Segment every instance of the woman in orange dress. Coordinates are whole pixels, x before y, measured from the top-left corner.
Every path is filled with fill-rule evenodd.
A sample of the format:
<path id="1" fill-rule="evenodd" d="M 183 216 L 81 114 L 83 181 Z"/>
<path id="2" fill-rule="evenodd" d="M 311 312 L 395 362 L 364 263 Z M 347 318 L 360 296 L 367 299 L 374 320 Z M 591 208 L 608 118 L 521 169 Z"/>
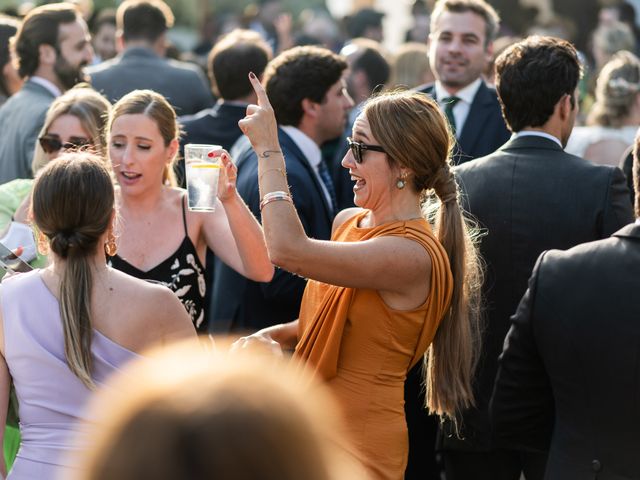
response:
<path id="1" fill-rule="evenodd" d="M 260 103 L 248 107 L 246 118 L 239 122 L 258 156 L 262 217 L 269 254 L 274 264 L 309 279 L 304 296 L 298 321 L 268 328 L 240 340 L 238 346 L 247 347 L 254 343 L 265 343 L 276 349 L 295 346 L 295 356 L 304 361 L 331 386 L 342 406 L 356 454 L 374 479 L 403 479 L 408 453 L 408 440 L 404 409 L 404 383 L 408 370 L 423 358 L 429 359 L 426 371 L 427 406 L 433 413 L 454 418 L 456 413 L 472 403 L 471 377 L 476 355 L 479 270 L 475 249 L 458 203 L 457 186 L 449 165 L 451 137 L 447 124 L 437 105 L 424 95 L 410 92 L 387 94 L 371 99 L 355 122 L 349 150 L 342 162 L 355 181 L 354 198 L 357 207 L 340 212 L 334 222 L 331 242 L 307 238 L 293 206 L 287 186 L 285 164 L 279 147 L 273 110 L 259 81 L 251 78 Z M 433 191 L 438 200 L 427 197 Z"/>

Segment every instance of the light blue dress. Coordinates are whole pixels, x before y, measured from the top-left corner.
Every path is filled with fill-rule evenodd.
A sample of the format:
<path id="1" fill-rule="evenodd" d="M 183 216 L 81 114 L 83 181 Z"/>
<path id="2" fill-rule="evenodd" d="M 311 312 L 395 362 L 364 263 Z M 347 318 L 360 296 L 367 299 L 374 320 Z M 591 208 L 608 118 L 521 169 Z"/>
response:
<path id="1" fill-rule="evenodd" d="M 39 270 L 9 278 L 0 285 L 0 301 L 3 317 L 5 344 L 5 359 L 14 383 L 19 405 L 20 429 L 22 439 L 16 460 L 8 476 L 12 480 L 44 480 L 70 477 L 70 471 L 73 467 L 72 458 L 86 448 L 89 439 L 80 430 L 80 421 L 90 421 L 85 412 L 87 403 L 93 393 L 69 370 L 64 353 L 64 340 L 58 301 L 43 282 Z M 98 389 L 103 386 L 107 378 L 131 360 L 140 357 L 95 330 L 92 342 L 93 364 L 93 379 Z"/>

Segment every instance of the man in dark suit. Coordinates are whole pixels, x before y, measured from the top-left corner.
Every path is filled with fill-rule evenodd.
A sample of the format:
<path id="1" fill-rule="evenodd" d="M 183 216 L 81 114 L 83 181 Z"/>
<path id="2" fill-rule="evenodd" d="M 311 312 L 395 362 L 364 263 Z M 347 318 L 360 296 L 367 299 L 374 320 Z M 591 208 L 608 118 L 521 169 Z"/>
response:
<path id="1" fill-rule="evenodd" d="M 15 51 L 19 67 L 18 72 L 21 77 L 27 79 L 19 91 L 14 94 L 0 109 L 0 183 L 5 183 L 18 178 L 33 178 L 32 170 L 33 152 L 48 109 L 55 98 L 84 79 L 82 69 L 92 61 L 93 53 L 86 24 L 74 6 L 64 3 L 46 5 L 33 9 L 24 19 L 14 39 Z"/>
<path id="2" fill-rule="evenodd" d="M 349 114 L 347 124 L 344 132 L 338 139 L 323 146 L 323 154 L 328 152 L 329 165 L 335 185 L 339 210 L 354 207 L 353 182 L 348 170 L 343 167 L 341 162 L 348 150 L 347 137 L 351 137 L 354 122 L 363 109 L 366 102 L 374 92 L 379 91 L 384 87 L 389 78 L 391 69 L 386 57 L 386 53 L 381 44 L 368 38 L 356 38 L 346 43 L 339 53 L 345 57 L 349 67 L 346 79 L 349 94 L 356 104 Z"/>
<path id="3" fill-rule="evenodd" d="M 640 343 L 640 304 L 635 296 L 640 275 L 640 219 L 607 239 L 583 244 L 566 251 L 549 251 L 540 256 L 529 282 L 529 287 L 512 319 L 501 357 L 491 407 L 495 443 L 527 450 L 549 451 L 545 479 L 579 480 L 590 478 L 601 480 L 617 480 L 638 478 L 640 471 L 640 405 L 637 400 L 640 387 L 638 347 Z M 637 186 L 640 179 L 637 139 L 633 181 Z M 636 197 L 636 217 L 640 217 L 640 198 Z"/>
<path id="4" fill-rule="evenodd" d="M 459 164 L 492 153 L 509 139 L 510 134 L 504 122 L 495 91 L 486 85 L 481 75 L 493 52 L 493 40 L 498 32 L 500 18 L 494 9 L 483 0 L 438 0 L 431 15 L 431 32 L 429 36 L 429 55 L 431 67 L 436 79 L 435 84 L 419 87 L 419 91 L 431 95 L 439 104 L 448 118 L 457 142 L 454 154 L 454 163 Z"/>
<path id="5" fill-rule="evenodd" d="M 542 251 L 553 248 L 567 249 L 578 244 L 607 237 L 632 220 L 633 215 L 623 174 L 618 168 L 596 165 L 562 151 L 572 130 L 577 112 L 576 88 L 580 77 L 581 67 L 574 47 L 567 42 L 549 37 L 530 37 L 506 50 L 496 61 L 496 86 L 507 124 L 515 135 L 511 140 L 493 154 L 459 166 L 455 170 L 467 209 L 487 232 L 480 242 L 480 251 L 486 262 L 486 276 L 483 288 L 486 311 L 482 352 L 476 376 L 475 407 L 462 413 L 461 438 L 456 438 L 450 425 L 445 423 L 444 457 L 448 480 L 469 479 L 518 479 L 522 470 L 528 480 L 542 478 L 546 459 L 545 455 L 493 447 L 487 408 L 497 369 L 497 362 L 509 324 L 509 319 L 526 289 L 527 282 L 537 257 Z"/>
<path id="6" fill-rule="evenodd" d="M 284 52 L 270 62 L 265 71 L 263 81 L 279 125 L 279 139 L 286 163 L 286 172 L 294 204 L 307 235 L 319 239 L 329 239 L 336 205 L 335 192 L 328 169 L 323 159 L 319 146 L 325 142 L 339 136 L 344 129 L 348 112 L 354 104 L 347 92 L 343 75 L 348 65 L 343 58 L 326 49 L 317 47 L 297 47 Z M 230 331 L 253 332 L 271 325 L 293 321 L 298 318 L 300 304 L 306 280 L 283 270 L 277 270 L 271 283 L 258 283 L 247 280 L 220 262 L 216 262 L 213 294 L 214 320 L 209 329 L 214 332 L 226 332 Z M 242 137 L 231 153 L 236 159 L 238 168 L 237 187 L 240 194 L 255 215 L 260 219 L 257 159 L 246 138 Z"/>
<path id="7" fill-rule="evenodd" d="M 237 122 L 245 117 L 247 105 L 257 102 L 255 93 L 248 79 L 248 73 L 252 72 L 261 78 L 265 68 L 272 56 L 272 50 L 257 32 L 237 29 L 231 32 L 215 44 L 208 55 L 208 69 L 213 91 L 218 99 L 214 107 L 203 110 L 193 115 L 180 117 L 179 121 L 185 134 L 181 137 L 180 157 L 183 158 L 184 145 L 190 143 L 222 145 L 228 152 L 242 134 Z M 176 164 L 177 175 L 183 185 L 184 173 L 184 164 L 182 160 Z"/>
<path id="8" fill-rule="evenodd" d="M 460 164 L 494 152 L 509 139 L 510 134 L 504 122 L 495 90 L 487 86 L 481 76 L 493 52 L 493 41 L 498 32 L 500 19 L 495 10 L 483 0 L 437 0 L 431 15 L 430 35 L 428 40 L 430 65 L 436 79 L 436 83 L 416 88 L 435 99 L 447 117 L 456 140 L 453 157 L 454 164 Z M 437 419 L 433 416 L 429 417 L 425 409 L 422 364 L 418 363 L 409 373 L 405 386 L 405 410 L 409 433 L 409 457 L 405 479 L 410 480 L 436 476 L 432 453 L 436 439 Z"/>
<path id="9" fill-rule="evenodd" d="M 160 0 L 126 0 L 118 7 L 116 15 L 118 48 L 121 52 L 117 57 L 87 69 L 92 85 L 114 103 L 123 96 L 136 89 L 151 89 L 163 95 L 171 104 L 179 115 L 193 114 L 212 105 L 213 101 L 206 79 L 197 66 L 165 58 L 166 46 L 166 32 L 173 24 L 174 19 L 170 8 Z"/>
<path id="10" fill-rule="evenodd" d="M 184 162 L 184 146 L 189 143 L 219 145 L 229 151 L 242 134 L 237 122 L 245 117 L 247 105 L 258 102 L 248 77 L 249 72 L 253 72 L 260 78 L 272 55 L 271 48 L 257 32 L 237 29 L 231 32 L 215 44 L 208 57 L 209 75 L 214 93 L 219 98 L 214 107 L 203 110 L 194 115 L 179 118 L 184 134 L 181 139 L 179 160 L 175 165 L 176 177 L 181 185 L 185 187 Z M 207 249 L 206 262 L 206 278 L 207 286 L 205 298 L 206 325 L 212 324 L 212 295 L 215 263 L 213 253 Z"/>

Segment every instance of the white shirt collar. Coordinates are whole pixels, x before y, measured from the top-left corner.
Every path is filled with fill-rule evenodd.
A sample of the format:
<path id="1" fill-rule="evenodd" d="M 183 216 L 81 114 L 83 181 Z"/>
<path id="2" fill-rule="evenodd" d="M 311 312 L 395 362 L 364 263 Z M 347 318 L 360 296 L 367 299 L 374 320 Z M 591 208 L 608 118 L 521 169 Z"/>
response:
<path id="1" fill-rule="evenodd" d="M 30 76 L 30 80 L 40 85 L 45 88 L 49 91 L 56 97 L 61 96 L 62 92 L 54 83 L 42 77 L 36 76 Z"/>
<path id="2" fill-rule="evenodd" d="M 473 101 L 478 89 L 479 89 L 482 82 L 482 78 L 477 78 L 475 81 L 465 87 L 454 94 L 450 94 L 446 89 L 442 83 L 438 81 L 435 84 L 435 93 L 438 103 L 443 104 L 442 99 L 453 96 L 460 98 L 460 100 L 470 105 Z"/>
<path id="3" fill-rule="evenodd" d="M 294 142 L 302 152 L 316 172 L 318 171 L 318 167 L 322 159 L 322 154 L 320 149 L 316 143 L 312 139 L 299 129 L 293 126 L 281 126 L 282 130 L 290 136 Z"/>
<path id="4" fill-rule="evenodd" d="M 249 103 L 243 101 L 233 100 L 229 100 L 219 99 L 217 103 L 222 105 L 222 104 L 226 105 L 231 106 L 245 107 L 249 105 Z"/>
<path id="5" fill-rule="evenodd" d="M 536 136 L 546 138 L 553 141 L 559 145 L 563 149 L 561 141 L 556 137 L 552 135 L 545 132 L 530 130 L 524 130 L 514 134 L 513 138 L 528 136 Z"/>

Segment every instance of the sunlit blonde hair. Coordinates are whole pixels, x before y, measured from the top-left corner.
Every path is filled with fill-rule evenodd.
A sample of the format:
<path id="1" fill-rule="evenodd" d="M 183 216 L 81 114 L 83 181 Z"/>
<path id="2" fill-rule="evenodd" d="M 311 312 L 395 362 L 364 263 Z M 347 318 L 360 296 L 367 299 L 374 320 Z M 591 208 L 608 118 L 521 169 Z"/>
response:
<path id="1" fill-rule="evenodd" d="M 173 140 L 177 140 L 180 135 L 180 129 L 175 111 L 163 95 L 151 90 L 135 90 L 124 96 L 113 106 L 108 123 L 107 130 L 109 137 L 111 134 L 112 126 L 115 120 L 123 115 L 127 115 L 142 114 L 152 119 L 156 124 L 166 147 L 168 147 Z M 177 155 L 169 165 L 165 166 L 163 174 L 163 183 L 173 186 L 177 186 L 173 165 L 177 157 Z"/>
<path id="2" fill-rule="evenodd" d="M 336 405 L 324 386 L 316 384 L 289 363 L 270 357 L 208 352 L 190 341 L 155 353 L 146 354 L 144 359 L 128 367 L 109 389 L 105 389 L 92 406 L 90 418 L 97 418 L 92 437 L 92 451 L 82 456 L 81 480 L 135 480 L 149 478 L 160 480 L 217 478 L 251 480 L 324 480 L 360 477 L 344 471 L 349 468 L 348 459 L 341 455 L 338 446 L 344 440 Z"/>
<path id="3" fill-rule="evenodd" d="M 38 137 L 45 135 L 55 120 L 64 115 L 72 115 L 78 119 L 83 129 L 88 133 L 92 151 L 102 158 L 106 153 L 105 127 L 111 106 L 107 99 L 88 86 L 78 86 L 69 90 L 53 101 L 47 112 L 43 126 Z M 34 175 L 49 162 L 48 157 L 38 142 L 36 142 L 32 164 L 32 171 Z"/>
<path id="4" fill-rule="evenodd" d="M 618 128 L 625 124 L 640 90 L 640 59 L 631 52 L 622 50 L 616 53 L 603 67 L 597 79 L 596 92 L 596 100 L 586 121 L 590 125 L 597 125 Z"/>
<path id="5" fill-rule="evenodd" d="M 448 255 L 454 282 L 451 304 L 443 319 L 425 356 L 426 370 L 427 406 L 432 413 L 454 419 L 462 409 L 474 404 L 472 381 L 480 345 L 479 322 L 482 273 L 479 257 L 474 242 L 477 232 L 465 217 L 458 201 L 458 188 L 451 169 L 452 136 L 445 118 L 435 101 L 420 93 L 406 91 L 384 93 L 370 100 L 364 109 L 372 134 L 384 149 L 391 166 L 401 166 L 411 170 L 411 188 L 422 194 L 424 215 L 433 224 L 436 235 Z M 429 198 L 433 192 L 441 201 L 435 202 Z"/>
<path id="6" fill-rule="evenodd" d="M 426 82 L 425 78 L 427 74 L 431 72 L 428 55 L 429 49 L 426 44 L 415 42 L 408 42 L 399 47 L 393 58 L 391 66 L 391 78 L 387 84 L 392 88 L 401 87 L 414 88 Z"/>

